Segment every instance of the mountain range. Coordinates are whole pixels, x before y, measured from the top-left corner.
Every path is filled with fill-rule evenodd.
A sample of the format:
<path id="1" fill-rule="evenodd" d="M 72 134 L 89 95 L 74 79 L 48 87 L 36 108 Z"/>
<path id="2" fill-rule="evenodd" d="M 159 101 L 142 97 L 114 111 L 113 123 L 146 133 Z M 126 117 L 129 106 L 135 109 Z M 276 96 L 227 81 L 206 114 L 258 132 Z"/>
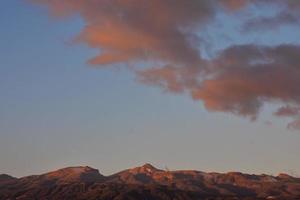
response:
<path id="1" fill-rule="evenodd" d="M 240 172 L 218 173 L 208 173 L 200 171 L 190 170 L 181 170 L 173 171 L 157 169 L 150 164 L 125 170 L 109 176 L 105 176 L 99 173 L 99 171 L 90 167 L 71 167 L 65 168 L 39 175 L 33 175 L 20 178 L 16 178 L 5 174 L 0 175 L 0 200 L 251 200 L 258 199 L 295 200 L 300 199 L 300 178 L 293 177 L 286 174 L 279 174 L 278 176 L 245 174 Z"/>

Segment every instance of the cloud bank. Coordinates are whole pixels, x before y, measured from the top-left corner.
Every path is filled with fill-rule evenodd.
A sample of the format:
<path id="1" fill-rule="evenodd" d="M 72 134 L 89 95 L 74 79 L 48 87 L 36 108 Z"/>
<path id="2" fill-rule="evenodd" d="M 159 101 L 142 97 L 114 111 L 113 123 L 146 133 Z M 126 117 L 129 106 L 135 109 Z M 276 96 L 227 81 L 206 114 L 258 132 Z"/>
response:
<path id="1" fill-rule="evenodd" d="M 85 20 L 85 25 L 76 40 L 99 50 L 99 54 L 87 62 L 97 66 L 113 67 L 119 64 L 128 66 L 137 76 L 139 81 L 145 84 L 158 86 L 169 92 L 189 94 L 193 99 L 202 101 L 207 109 L 211 111 L 232 113 L 241 116 L 248 117 L 253 120 L 257 118 L 261 108 L 266 103 L 280 103 L 283 107 L 274 113 L 274 116 L 286 116 L 295 119 L 287 127 L 291 129 L 300 129 L 300 122 L 298 106 L 300 106 L 300 46 L 296 44 L 284 44 L 277 46 L 263 46 L 256 44 L 234 45 L 222 50 L 212 58 L 205 58 L 200 47 L 203 40 L 198 33 L 212 22 L 220 11 L 229 14 L 242 13 L 247 7 L 262 4 L 283 7 L 275 18 L 255 17 L 244 23 L 245 30 L 258 31 L 265 28 L 271 28 L 289 24 L 297 24 L 300 18 L 297 13 L 300 9 L 300 4 L 294 0 L 279 1 L 261 0 L 173 0 L 61 0 L 34 0 L 34 2 L 48 6 L 52 14 L 59 16 L 79 15 Z"/>

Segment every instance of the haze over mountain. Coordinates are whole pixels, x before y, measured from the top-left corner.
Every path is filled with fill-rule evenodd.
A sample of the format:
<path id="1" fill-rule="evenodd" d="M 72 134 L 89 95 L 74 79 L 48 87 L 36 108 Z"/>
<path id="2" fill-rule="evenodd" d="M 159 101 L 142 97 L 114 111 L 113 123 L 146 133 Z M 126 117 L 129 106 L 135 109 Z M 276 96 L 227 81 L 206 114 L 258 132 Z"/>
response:
<path id="1" fill-rule="evenodd" d="M 296 178 L 285 174 L 281 174 L 277 176 L 263 175 L 253 175 L 236 172 L 222 173 L 208 173 L 192 170 L 185 170 L 171 171 L 158 169 L 150 164 L 125 170 L 109 176 L 104 176 L 100 174 L 98 170 L 90 167 L 70 167 L 61 169 L 40 175 L 35 175 L 19 178 L 15 178 L 8 175 L 0 175 L 0 200 L 7 200 L 47 199 L 64 200 L 85 199 L 94 200 L 98 199 L 111 200 L 115 199 L 118 200 L 128 199 L 135 200 L 151 199 L 156 200 L 165 200 L 180 199 L 187 200 L 210 199 L 291 199 L 300 199 L 300 178 Z"/>

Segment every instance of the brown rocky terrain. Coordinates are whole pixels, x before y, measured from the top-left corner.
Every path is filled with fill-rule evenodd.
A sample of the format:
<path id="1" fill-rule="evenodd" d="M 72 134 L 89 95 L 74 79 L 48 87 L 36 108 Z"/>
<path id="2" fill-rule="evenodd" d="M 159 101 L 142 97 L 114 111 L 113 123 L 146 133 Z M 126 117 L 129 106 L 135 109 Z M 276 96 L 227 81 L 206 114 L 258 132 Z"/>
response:
<path id="1" fill-rule="evenodd" d="M 91 200 L 203 200 L 227 200 L 239 199 L 243 200 L 266 199 L 295 200 L 300 199 L 300 179 L 285 174 L 281 174 L 277 176 L 263 175 L 250 175 L 237 172 L 221 173 L 207 173 L 193 170 L 169 171 L 158 169 L 149 164 L 143 166 L 125 170 L 110 176 L 104 176 L 100 174 L 98 170 L 88 167 L 72 167 L 66 168 L 40 175 L 36 175 L 19 178 L 15 178 L 8 175 L 0 175 L 0 200 L 59 200 L 82 200 L 86 199 Z"/>

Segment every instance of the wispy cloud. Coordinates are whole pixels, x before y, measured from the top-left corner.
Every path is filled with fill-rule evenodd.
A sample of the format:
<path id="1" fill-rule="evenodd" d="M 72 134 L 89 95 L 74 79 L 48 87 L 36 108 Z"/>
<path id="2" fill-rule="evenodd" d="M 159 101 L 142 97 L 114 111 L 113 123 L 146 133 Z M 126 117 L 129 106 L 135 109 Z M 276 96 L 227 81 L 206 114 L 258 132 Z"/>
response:
<path id="1" fill-rule="evenodd" d="M 296 116 L 300 114 L 300 107 L 293 107 L 288 105 L 286 106 L 281 107 L 273 114 L 277 116 L 290 117 Z"/>
<path id="2" fill-rule="evenodd" d="M 281 26 L 286 25 L 295 25 L 300 24 L 300 19 L 295 14 L 287 12 L 281 12 L 277 14 L 278 15 L 267 17 L 258 17 L 250 19 L 246 22 L 242 28 L 242 31 L 245 33 L 251 31 L 264 31 L 268 30 L 269 31 L 273 31 L 279 29 Z"/>

